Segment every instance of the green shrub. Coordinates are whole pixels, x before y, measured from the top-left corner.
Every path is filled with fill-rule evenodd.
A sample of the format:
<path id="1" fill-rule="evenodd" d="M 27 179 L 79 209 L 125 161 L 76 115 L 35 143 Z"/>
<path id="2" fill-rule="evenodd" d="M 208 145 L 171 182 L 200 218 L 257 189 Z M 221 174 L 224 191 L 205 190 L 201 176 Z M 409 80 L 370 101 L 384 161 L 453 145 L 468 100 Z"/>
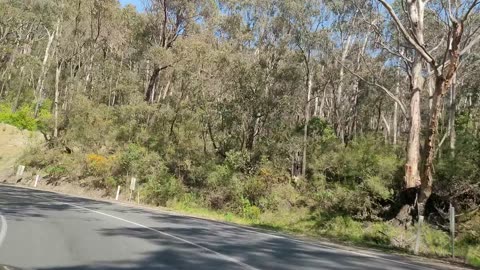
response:
<path id="1" fill-rule="evenodd" d="M 332 218 L 327 217 L 321 222 L 321 226 L 319 226 L 320 231 L 325 235 L 333 237 L 337 239 L 358 242 L 363 239 L 364 232 L 364 228 L 362 223 L 354 220 L 350 217 L 346 216 L 337 216 Z"/>
<path id="2" fill-rule="evenodd" d="M 262 198 L 266 196 L 270 193 L 269 184 L 261 177 L 257 176 L 254 176 L 250 177 L 245 177 L 242 183 L 243 185 L 243 189 L 242 194 L 245 198 L 251 202 L 256 205 L 258 205 Z"/>
<path id="3" fill-rule="evenodd" d="M 208 174 L 207 179 L 208 186 L 212 188 L 218 187 L 227 186 L 229 185 L 231 181 L 233 176 L 233 172 L 230 168 L 229 166 L 223 165 L 217 165 L 211 169 L 213 170 Z"/>
<path id="4" fill-rule="evenodd" d="M 230 151 L 226 153 L 226 155 L 225 164 L 229 166 L 231 168 L 236 171 L 239 171 L 246 172 L 250 163 L 250 155 L 248 152 L 244 151 Z"/>
<path id="5" fill-rule="evenodd" d="M 47 174 L 54 178 L 59 178 L 63 176 L 67 176 L 68 174 L 68 170 L 66 167 L 58 165 L 51 165 L 46 168 L 45 171 Z"/>
<path id="6" fill-rule="evenodd" d="M 451 241 L 448 233 L 435 229 L 431 227 L 426 223 L 422 228 L 423 248 L 422 252 L 426 253 L 435 254 L 439 256 L 447 256 L 451 254 Z"/>
<path id="7" fill-rule="evenodd" d="M 393 236 L 395 235 L 394 228 L 393 230 L 392 226 L 382 222 L 377 222 L 370 224 L 367 229 L 364 230 L 363 241 L 370 244 L 383 246 L 387 246 L 391 244 Z"/>
<path id="8" fill-rule="evenodd" d="M 147 153 L 146 149 L 136 144 L 129 144 L 125 150 L 121 152 L 119 160 L 120 170 L 121 168 L 121 173 L 136 173 L 142 165 L 144 163 L 142 162 Z"/>
<path id="9" fill-rule="evenodd" d="M 393 199 L 394 189 L 399 183 L 396 175 L 402 164 L 401 159 L 395 154 L 395 149 L 384 143 L 382 139 L 371 137 L 366 137 L 353 140 L 347 147 L 330 146 L 320 151 L 312 161 L 313 183 L 317 186 L 310 186 L 311 189 L 317 190 L 315 198 L 319 209 L 332 212 L 338 212 L 342 215 L 349 215 L 359 219 L 370 219 L 377 220 L 382 213 L 381 202 Z"/>
<path id="10" fill-rule="evenodd" d="M 225 219 L 225 221 L 230 222 L 234 221 L 233 220 L 233 216 L 234 217 L 232 213 L 231 212 L 227 212 L 224 217 Z"/>
<path id="11" fill-rule="evenodd" d="M 145 197 L 146 201 L 155 205 L 160 205 L 165 206 L 169 200 L 177 198 L 181 198 L 185 191 L 183 186 L 181 182 L 175 177 L 170 175 L 162 175 L 161 177 L 155 178 L 150 178 L 147 182 L 142 188 L 142 193 Z"/>
<path id="12" fill-rule="evenodd" d="M 270 190 L 266 197 L 259 201 L 259 206 L 263 209 L 267 209 L 273 211 L 284 212 L 288 212 L 293 208 L 297 206 L 302 197 L 300 193 L 292 184 L 288 183 L 279 183 L 273 185 Z"/>
<path id="13" fill-rule="evenodd" d="M 34 131 L 39 129 L 43 126 L 43 122 L 48 120 L 51 116 L 48 109 L 45 108 L 49 106 L 50 102 L 47 100 L 42 106 L 37 119 L 34 118 L 34 106 L 24 105 L 18 109 L 14 112 L 11 111 L 11 105 L 7 104 L 0 104 L 0 122 L 6 123 L 17 127 L 20 129 L 24 129 Z"/>
<path id="14" fill-rule="evenodd" d="M 480 244 L 478 244 L 474 246 L 472 245 L 467 247 L 466 256 L 465 254 L 466 262 L 474 266 L 475 267 L 480 267 Z"/>
<path id="15" fill-rule="evenodd" d="M 242 205 L 243 203 L 242 209 L 242 213 L 244 218 L 251 220 L 258 220 L 260 216 L 261 212 L 259 208 L 256 206 L 251 204 L 249 200 L 245 198 L 242 198 Z"/>
<path id="16" fill-rule="evenodd" d="M 112 176 L 110 176 L 104 179 L 104 183 L 107 188 L 107 190 L 110 190 L 116 188 L 120 183 L 120 181 L 116 178 Z"/>

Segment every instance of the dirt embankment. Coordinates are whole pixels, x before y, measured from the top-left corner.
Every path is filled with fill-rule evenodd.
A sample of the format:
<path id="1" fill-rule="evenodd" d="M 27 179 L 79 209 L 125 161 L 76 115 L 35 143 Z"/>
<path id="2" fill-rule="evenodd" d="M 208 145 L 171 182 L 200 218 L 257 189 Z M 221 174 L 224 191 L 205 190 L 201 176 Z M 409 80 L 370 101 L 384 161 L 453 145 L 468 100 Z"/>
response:
<path id="1" fill-rule="evenodd" d="M 21 130 L 16 127 L 6 124 L 0 123 L 0 181 L 11 175 L 15 173 L 16 168 L 15 167 L 17 161 L 22 155 L 25 150 L 44 141 L 43 135 L 39 132 L 34 132 L 26 130 Z"/>
<path id="2" fill-rule="evenodd" d="M 0 183 L 5 183 L 29 186 L 33 186 L 35 177 L 35 173 L 38 173 L 37 169 L 33 169 L 27 166 L 22 177 L 17 177 L 16 173 L 19 163 L 18 161 L 27 149 L 43 144 L 45 140 L 43 136 L 40 132 L 34 132 L 26 130 L 21 130 L 14 126 L 2 123 L 0 123 Z M 105 190 L 93 189 L 87 186 L 82 186 L 81 182 L 71 183 L 68 181 L 57 181 L 53 184 L 48 183 L 49 177 L 40 172 L 41 177 L 37 187 L 44 189 L 71 194 L 91 197 L 96 198 L 105 198 L 106 194 Z M 120 198 L 126 200 L 128 197 L 128 187 L 122 187 Z M 114 189 L 111 193 L 115 193 Z"/>

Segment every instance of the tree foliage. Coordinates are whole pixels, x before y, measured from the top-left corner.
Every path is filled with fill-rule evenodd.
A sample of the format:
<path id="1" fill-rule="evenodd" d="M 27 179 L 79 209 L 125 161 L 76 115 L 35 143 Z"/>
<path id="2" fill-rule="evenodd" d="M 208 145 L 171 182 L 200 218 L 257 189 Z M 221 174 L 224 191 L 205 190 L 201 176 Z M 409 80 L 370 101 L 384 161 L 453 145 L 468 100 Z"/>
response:
<path id="1" fill-rule="evenodd" d="M 358 223 L 391 220 L 403 203 L 406 152 L 411 124 L 412 68 L 416 52 L 397 31 L 394 23 L 377 1 L 321 1 L 273 0 L 223 1 L 147 0 L 144 12 L 137 12 L 133 6 L 122 7 L 117 0 L 26 1 L 22 0 L 0 0 L 0 121 L 26 129 L 43 131 L 48 142 L 46 149 L 32 149 L 24 159 L 44 171 L 55 181 L 81 182 L 111 192 L 115 185 L 127 183 L 129 177 L 135 176 L 147 201 L 160 205 L 179 202 L 236 214 L 255 220 L 301 212 L 302 218 L 313 217 L 322 228 L 333 226 L 358 227 Z M 426 219 L 438 229 L 444 228 L 446 221 L 443 215 L 451 202 L 465 218 L 461 222 L 461 237 L 476 240 L 471 221 L 478 220 L 480 146 L 479 81 L 477 73 L 480 58 L 478 45 L 479 5 L 475 5 L 464 30 L 465 41 L 459 45 L 463 51 L 453 88 L 441 102 L 435 151 L 433 194 L 427 205 Z M 443 1 L 430 1 L 425 16 L 425 46 L 437 63 L 444 59 L 449 29 Z M 425 62 L 419 63 L 422 86 L 418 116 L 425 120 L 431 115 L 432 71 Z M 427 137 L 429 127 L 423 119 L 418 136 Z M 372 229 L 370 237 L 385 243 L 377 234 L 383 225 Z M 394 1 L 393 10 L 401 10 L 403 1 Z M 398 11 L 400 23 L 409 21 L 405 14 Z"/>

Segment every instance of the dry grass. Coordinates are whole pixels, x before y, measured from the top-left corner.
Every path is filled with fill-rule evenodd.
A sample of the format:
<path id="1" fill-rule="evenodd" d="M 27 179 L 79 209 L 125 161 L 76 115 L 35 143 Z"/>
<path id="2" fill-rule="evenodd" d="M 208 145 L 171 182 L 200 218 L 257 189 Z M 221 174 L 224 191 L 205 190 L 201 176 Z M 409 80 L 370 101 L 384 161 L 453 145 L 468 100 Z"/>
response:
<path id="1" fill-rule="evenodd" d="M 14 171 L 14 167 L 17 159 L 21 157 L 25 149 L 29 147 L 42 141 L 43 137 L 41 133 L 37 132 L 33 132 L 25 130 L 22 131 L 15 127 L 7 124 L 0 123 L 0 176 L 5 176 L 10 174 Z"/>

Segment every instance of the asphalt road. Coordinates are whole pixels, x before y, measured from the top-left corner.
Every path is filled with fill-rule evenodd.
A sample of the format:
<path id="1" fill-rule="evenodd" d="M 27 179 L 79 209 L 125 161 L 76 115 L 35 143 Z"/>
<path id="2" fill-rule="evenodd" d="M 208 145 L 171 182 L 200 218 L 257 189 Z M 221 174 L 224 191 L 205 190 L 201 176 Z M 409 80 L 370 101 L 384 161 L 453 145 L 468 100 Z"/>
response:
<path id="1" fill-rule="evenodd" d="M 26 269 L 72 270 L 77 269 L 97 270 L 102 269 L 196 269 L 328 269 L 441 269 L 437 266 L 421 265 L 401 256 L 390 255 L 360 251 L 351 251 L 317 242 L 308 242 L 284 236 L 222 223 L 129 206 L 62 195 L 54 193 L 9 186 L 0 185 L 0 263 Z"/>

